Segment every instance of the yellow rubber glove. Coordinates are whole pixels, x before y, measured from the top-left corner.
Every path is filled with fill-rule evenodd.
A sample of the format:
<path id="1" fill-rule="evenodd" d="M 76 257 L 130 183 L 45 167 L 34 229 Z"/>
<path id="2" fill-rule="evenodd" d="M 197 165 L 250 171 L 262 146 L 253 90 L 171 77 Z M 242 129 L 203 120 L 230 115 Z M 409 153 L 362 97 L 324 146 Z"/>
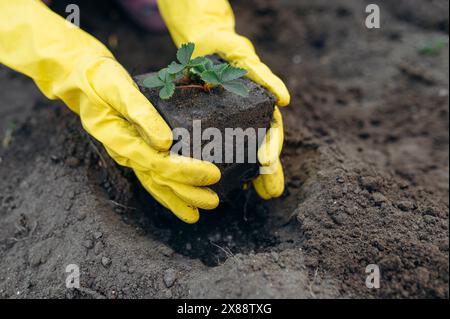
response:
<path id="1" fill-rule="evenodd" d="M 258 161 L 262 166 L 260 169 L 260 174 L 253 182 L 255 189 L 260 196 L 262 198 L 266 200 L 279 197 L 283 194 L 285 185 L 283 169 L 280 160 L 280 155 L 282 151 L 284 136 L 282 115 L 277 106 L 275 107 L 274 114 L 270 127 L 258 152 Z"/>
<path id="2" fill-rule="evenodd" d="M 183 43 L 192 42 L 196 44 L 195 56 L 200 56 L 212 54 L 217 54 L 234 66 L 243 68 L 248 71 L 247 77 L 266 88 L 276 96 L 278 106 L 287 106 L 290 102 L 290 96 L 285 84 L 264 65 L 257 55 L 253 46 L 249 40 L 235 32 L 235 18 L 230 4 L 225 0 L 158 0 L 158 6 L 175 43 L 179 48 Z M 264 199 L 280 197 L 284 190 L 284 179 L 283 170 L 279 158 L 283 142 L 283 125 L 280 111 L 276 107 L 271 128 L 258 154 L 258 158 L 264 172 L 253 183 L 258 194 Z"/>
<path id="3" fill-rule="evenodd" d="M 143 185 L 158 201 L 186 223 L 195 223 L 199 218 L 199 209 L 214 209 L 219 203 L 219 197 L 205 186 L 218 182 L 220 178 L 220 170 L 211 163 L 183 157 L 175 157 L 168 152 L 172 144 L 172 133 L 169 127 L 149 102 L 139 91 L 129 75 L 106 48 L 94 38 L 70 24 L 49 9 L 38 0 L 0 0 L 0 62 L 32 78 L 44 94 L 51 99 L 60 99 L 66 103 L 70 109 L 79 114 L 83 127 L 93 136 L 103 144 L 108 152 L 119 164 L 132 168 Z"/>

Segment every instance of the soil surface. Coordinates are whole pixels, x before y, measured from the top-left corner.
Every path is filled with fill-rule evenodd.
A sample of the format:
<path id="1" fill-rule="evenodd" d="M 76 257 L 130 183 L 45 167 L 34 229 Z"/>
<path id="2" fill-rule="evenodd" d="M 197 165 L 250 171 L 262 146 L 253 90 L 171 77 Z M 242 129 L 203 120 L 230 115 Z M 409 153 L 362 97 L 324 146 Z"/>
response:
<path id="1" fill-rule="evenodd" d="M 60 103 L 46 100 L 29 80 L 3 67 L 0 71 L 0 136 L 3 143 L 0 152 L 0 298 L 50 297 L 61 298 L 189 298 L 201 297 L 236 298 L 260 297 L 265 298 L 448 298 L 449 262 L 449 186 L 449 55 L 448 46 L 427 54 L 419 53 L 440 39 L 448 40 L 448 1 L 382 1 L 381 8 L 381 29 L 366 29 L 364 25 L 366 0 L 315 1 L 305 0 L 240 0 L 231 2 L 236 12 L 238 30 L 252 39 L 263 60 L 284 79 L 292 94 L 292 106 L 282 109 L 286 127 L 285 149 L 282 158 L 286 174 L 287 190 L 282 198 L 264 203 L 251 191 L 232 204 L 202 215 L 201 221 L 194 226 L 185 225 L 163 209 L 144 192 L 130 172 L 117 167 L 94 140 L 84 133 L 77 118 Z M 109 46 L 122 64 L 134 75 L 159 69 L 170 61 L 176 52 L 169 36 L 144 33 L 125 18 L 120 9 L 104 1 L 80 1 L 82 26 Z M 71 264 L 79 265 L 81 273 L 81 289 L 65 289 L 66 267 Z M 380 289 L 367 289 L 365 268 L 370 264 L 379 265 L 381 273 Z M 65 1 L 55 1 L 54 9 L 64 15 Z"/>

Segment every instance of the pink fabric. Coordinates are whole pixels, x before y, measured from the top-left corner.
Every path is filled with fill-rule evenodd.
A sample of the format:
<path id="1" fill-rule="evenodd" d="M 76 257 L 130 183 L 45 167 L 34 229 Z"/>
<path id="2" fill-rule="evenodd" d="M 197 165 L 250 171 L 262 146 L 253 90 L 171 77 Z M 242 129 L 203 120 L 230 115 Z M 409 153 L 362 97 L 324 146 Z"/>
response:
<path id="1" fill-rule="evenodd" d="M 154 31 L 158 32 L 166 30 L 165 24 L 159 12 L 156 0 L 116 0 L 128 13 L 133 20 L 138 24 L 145 29 L 149 31 Z"/>
<path id="2" fill-rule="evenodd" d="M 159 12 L 157 5 L 157 0 L 116 0 L 121 6 L 129 15 L 131 19 L 135 21 L 141 27 L 148 31 L 155 32 L 161 32 L 166 30 L 165 24 Z M 50 5 L 52 0 L 42 0 L 45 4 Z"/>

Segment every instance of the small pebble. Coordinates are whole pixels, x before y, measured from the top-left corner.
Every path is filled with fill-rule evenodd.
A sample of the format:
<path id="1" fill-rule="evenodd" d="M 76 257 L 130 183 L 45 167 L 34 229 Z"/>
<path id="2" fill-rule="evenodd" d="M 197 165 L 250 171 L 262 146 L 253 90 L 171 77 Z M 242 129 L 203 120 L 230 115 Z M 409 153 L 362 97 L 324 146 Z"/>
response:
<path id="1" fill-rule="evenodd" d="M 423 218 L 425 222 L 425 223 L 429 224 L 433 224 L 436 223 L 436 218 L 430 215 L 427 215 L 423 216 Z"/>
<path id="2" fill-rule="evenodd" d="M 279 260 L 279 256 L 277 252 L 273 252 L 271 253 L 272 259 L 276 262 L 280 261 Z"/>
<path id="3" fill-rule="evenodd" d="M 361 176 L 359 180 L 361 185 L 362 186 L 367 190 L 371 192 L 375 191 L 379 191 L 380 186 L 376 178 L 369 176 Z"/>
<path id="4" fill-rule="evenodd" d="M 104 267 L 108 267 L 111 263 L 111 259 L 107 257 L 102 257 L 101 262 Z"/>
<path id="5" fill-rule="evenodd" d="M 397 207 L 403 211 L 410 211 L 415 209 L 416 207 L 416 206 L 413 202 L 408 200 L 404 200 L 404 201 L 399 202 L 397 206 L 399 206 Z"/>
<path id="6" fill-rule="evenodd" d="M 95 232 L 94 234 L 94 238 L 98 240 L 99 239 L 103 236 L 103 233 L 101 232 Z"/>
<path id="7" fill-rule="evenodd" d="M 376 192 L 372 194 L 372 197 L 376 205 L 377 203 L 378 205 L 386 202 L 386 198 L 383 194 L 379 192 Z"/>
<path id="8" fill-rule="evenodd" d="M 174 253 L 174 252 L 170 247 L 163 245 L 159 247 L 159 250 L 164 256 L 169 257 L 173 255 Z"/>
<path id="9" fill-rule="evenodd" d="M 336 178 L 336 180 L 337 182 L 343 184 L 345 181 L 343 177 L 339 176 Z"/>
<path id="10" fill-rule="evenodd" d="M 57 161 L 58 163 L 59 159 L 56 155 L 51 155 L 50 157 L 51 161 L 56 163 Z"/>
<path id="11" fill-rule="evenodd" d="M 163 279 L 165 286 L 168 288 L 172 287 L 176 280 L 176 273 L 174 269 L 172 268 L 170 268 L 165 271 Z"/>

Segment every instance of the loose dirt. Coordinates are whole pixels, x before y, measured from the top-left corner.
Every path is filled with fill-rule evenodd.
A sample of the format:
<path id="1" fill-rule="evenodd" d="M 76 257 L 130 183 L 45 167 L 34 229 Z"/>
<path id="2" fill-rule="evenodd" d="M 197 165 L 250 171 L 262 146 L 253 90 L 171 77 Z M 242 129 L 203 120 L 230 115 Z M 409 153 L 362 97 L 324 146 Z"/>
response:
<path id="1" fill-rule="evenodd" d="M 448 298 L 449 250 L 448 218 L 449 170 L 448 46 L 433 56 L 420 55 L 418 51 L 435 39 L 448 38 L 448 1 L 420 1 L 382 2 L 382 29 L 369 30 L 364 27 L 366 1 L 301 1 L 240 0 L 231 2 L 236 12 L 238 30 L 252 39 L 262 58 L 287 83 L 292 95 L 292 106 L 282 109 L 286 127 L 285 149 L 282 158 L 286 174 L 287 190 L 282 198 L 264 204 L 252 191 L 229 206 L 203 213 L 199 225 L 184 225 L 149 197 L 128 171 L 117 167 L 96 142 L 83 132 L 78 119 L 58 102 L 50 102 L 40 95 L 30 81 L 3 67 L 0 71 L 0 135 L 5 144 L 0 151 L 0 298 L 45 297 L 90 298 L 192 298 L 196 297 L 239 298 L 344 298 L 351 297 L 374 298 Z M 109 46 L 119 60 L 134 75 L 159 69 L 174 57 L 175 51 L 168 34 L 155 35 L 143 33 L 130 23 L 118 9 L 106 1 L 80 1 L 82 26 Z M 77 264 L 81 271 L 81 289 L 72 291 L 65 288 L 66 266 Z M 374 291 L 365 287 L 366 267 L 370 264 L 379 265 L 381 272 L 381 288 Z M 55 1 L 55 10 L 64 14 L 65 1 Z"/>

